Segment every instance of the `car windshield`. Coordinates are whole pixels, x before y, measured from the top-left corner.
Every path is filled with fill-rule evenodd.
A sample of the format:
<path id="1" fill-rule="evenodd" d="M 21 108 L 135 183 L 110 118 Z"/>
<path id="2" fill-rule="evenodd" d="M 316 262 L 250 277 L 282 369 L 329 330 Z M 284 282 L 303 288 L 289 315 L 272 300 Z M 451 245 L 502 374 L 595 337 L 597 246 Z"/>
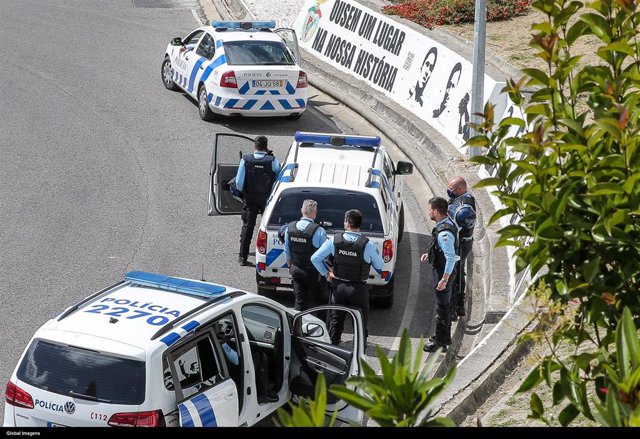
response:
<path id="1" fill-rule="evenodd" d="M 382 233 L 384 232 L 378 205 L 373 197 L 369 194 L 338 189 L 318 188 L 292 188 L 282 192 L 276 201 L 268 223 L 269 226 L 279 226 L 301 218 L 300 210 L 305 199 L 312 199 L 318 202 L 318 211 L 316 222 L 323 225 L 325 229 L 335 231 L 344 230 L 344 217 L 347 210 L 358 209 L 363 214 L 362 232 Z"/>
<path id="2" fill-rule="evenodd" d="M 143 404 L 145 397 L 145 362 L 108 355 L 94 351 L 45 341 L 37 339 L 30 346 L 17 372 L 18 379 L 31 385 L 50 392 L 114 404 L 136 405 Z"/>
<path id="3" fill-rule="evenodd" d="M 293 65 L 294 62 L 284 43 L 273 41 L 260 41 L 251 40 L 247 41 L 233 41 L 224 43 L 227 65 Z"/>

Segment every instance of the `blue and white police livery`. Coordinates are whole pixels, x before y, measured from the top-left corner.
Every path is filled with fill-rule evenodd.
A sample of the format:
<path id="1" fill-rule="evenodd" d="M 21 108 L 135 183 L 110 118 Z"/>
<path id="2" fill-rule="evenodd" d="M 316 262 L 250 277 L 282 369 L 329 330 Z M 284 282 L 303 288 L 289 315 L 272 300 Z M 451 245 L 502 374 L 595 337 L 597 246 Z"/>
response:
<path id="1" fill-rule="evenodd" d="M 378 137 L 317 133 L 297 132 L 275 185 L 261 221 L 256 244 L 256 268 L 259 291 L 265 294 L 282 286 L 287 286 L 290 278 L 284 247 L 278 238 L 278 233 L 281 226 L 299 218 L 300 207 L 304 199 L 311 198 L 318 202 L 318 211 L 316 220 L 330 235 L 344 231 L 344 214 L 351 209 L 359 209 L 364 216 L 360 232 L 376 245 L 385 263 L 380 273 L 372 268 L 367 282 L 372 288 L 370 297 L 381 306 L 391 306 L 393 299 L 394 272 L 398 246 L 404 231 L 404 214 L 402 192 L 403 176 L 413 171 L 412 163 L 400 161 L 395 165 Z"/>
<path id="2" fill-rule="evenodd" d="M 237 115 L 258 117 L 287 116 L 296 119 L 305 111 L 307 103 L 307 77 L 300 67 L 300 58 L 295 32 L 290 29 L 275 29 L 275 21 L 223 22 L 213 21 L 211 25 L 198 28 L 183 38 L 174 38 L 167 47 L 161 71 L 163 84 L 170 90 L 182 90 L 198 101 L 200 117 L 204 120 L 211 120 L 217 115 Z"/>
<path id="3" fill-rule="evenodd" d="M 289 401 L 293 397 L 312 396 L 316 375 L 323 372 L 329 382 L 344 383 L 347 378 L 362 374 L 358 360 L 364 356 L 362 320 L 359 311 L 343 308 L 354 319 L 353 347 L 331 346 L 325 325 L 316 315 L 332 307 L 298 312 L 262 296 L 211 283 L 142 272 L 128 272 L 121 282 L 97 292 L 45 323 L 33 336 L 6 386 L 5 397 L 4 427 L 87 426 L 251 426 Z M 269 390 L 277 395 L 277 400 L 261 398 L 253 358 L 262 357 L 269 372 Z M 338 410 L 340 418 L 359 422 L 363 413 L 341 402 L 327 405 L 328 410 Z"/>

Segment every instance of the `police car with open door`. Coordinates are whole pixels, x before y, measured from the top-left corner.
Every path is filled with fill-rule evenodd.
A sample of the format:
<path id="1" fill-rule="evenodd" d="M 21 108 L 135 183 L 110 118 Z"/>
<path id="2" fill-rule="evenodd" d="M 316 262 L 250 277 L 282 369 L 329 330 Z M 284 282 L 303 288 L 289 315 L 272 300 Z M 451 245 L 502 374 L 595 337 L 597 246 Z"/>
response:
<path id="1" fill-rule="evenodd" d="M 91 426 L 250 426 L 260 421 L 293 398 L 312 397 L 317 374 L 324 373 L 328 384 L 344 383 L 347 378 L 362 374 L 359 362 L 364 353 L 362 320 L 359 311 L 343 307 L 332 307 L 347 312 L 349 332 L 338 347 L 330 343 L 323 316 L 332 306 L 298 312 L 264 297 L 217 284 L 142 272 L 128 272 L 122 281 L 98 292 L 70 307 L 38 329 L 20 359 L 5 389 L 4 427 Z M 363 413 L 335 398 L 329 400 L 328 411 L 337 410 L 339 418 L 361 422 Z"/>
<path id="2" fill-rule="evenodd" d="M 287 116 L 293 119 L 299 118 L 307 107 L 307 76 L 300 66 L 301 61 L 295 33 L 292 29 L 276 29 L 275 21 L 257 21 L 235 22 L 212 21 L 211 26 L 203 26 L 193 31 L 183 38 L 173 38 L 166 48 L 161 70 L 163 85 L 169 90 L 182 90 L 198 101 L 200 118 L 211 121 L 216 115 L 264 117 L 275 116 Z"/>
<path id="3" fill-rule="evenodd" d="M 403 176 L 413 172 L 413 164 L 403 161 L 393 162 L 378 137 L 320 133 L 297 132 L 273 188 L 259 227 L 256 245 L 256 278 L 259 294 L 271 295 L 277 289 L 290 288 L 290 277 L 283 244 L 278 236 L 282 226 L 300 218 L 300 209 L 305 198 L 312 198 L 318 202 L 317 221 L 330 235 L 344 231 L 344 215 L 347 210 L 358 209 L 363 213 L 362 233 L 377 245 L 385 263 L 381 275 L 372 268 L 367 283 L 372 287 L 370 295 L 373 302 L 386 307 L 393 304 L 394 275 L 399 243 L 404 233 Z M 211 176 L 209 213 L 242 213 L 242 204 L 233 198 L 230 192 L 222 190 L 226 181 L 234 177 L 238 164 L 238 151 L 245 153 L 252 150 L 253 140 L 248 137 L 230 134 L 217 134 L 211 166 Z"/>

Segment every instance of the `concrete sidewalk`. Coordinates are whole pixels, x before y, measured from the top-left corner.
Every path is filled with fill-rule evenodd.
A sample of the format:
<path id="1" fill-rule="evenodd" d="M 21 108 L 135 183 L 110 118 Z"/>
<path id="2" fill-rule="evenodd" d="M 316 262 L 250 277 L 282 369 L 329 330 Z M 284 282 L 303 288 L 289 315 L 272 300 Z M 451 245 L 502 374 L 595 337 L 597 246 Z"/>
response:
<path id="1" fill-rule="evenodd" d="M 467 316 L 454 323 L 452 345 L 435 374 L 443 375 L 450 366 L 459 361 L 456 379 L 438 400 L 440 407 L 438 415 L 448 417 L 458 423 L 475 411 L 500 383 L 511 364 L 527 352 L 527 346 L 517 345 L 516 339 L 526 328 L 530 321 L 530 315 L 518 300 L 513 308 L 509 302 L 509 281 L 507 252 L 504 248 L 495 249 L 498 225 L 486 226 L 488 219 L 494 212 L 494 207 L 485 190 L 474 192 L 479 206 L 479 226 L 476 231 L 473 253 L 469 259 L 468 282 L 472 293 L 469 298 Z M 307 72 L 310 84 L 348 107 L 377 128 L 403 152 L 415 165 L 416 172 L 409 184 L 424 213 L 430 194 L 445 194 L 447 182 L 456 175 L 462 175 L 471 186 L 478 182 L 477 166 L 469 163 L 447 140 L 428 124 L 355 78 L 338 70 L 303 51 L 303 68 Z M 224 20 L 268 19 L 273 17 L 255 17 L 242 0 L 201 0 L 205 13 L 217 14 Z M 430 37 L 469 59 L 473 56 L 471 44 L 441 30 L 429 31 L 407 20 L 397 19 L 401 23 Z M 487 73 L 496 78 L 517 77 L 519 72 L 502 60 L 487 54 Z M 359 1 L 365 6 L 379 12 L 380 2 Z M 277 2 L 272 2 L 274 17 L 278 16 Z"/>

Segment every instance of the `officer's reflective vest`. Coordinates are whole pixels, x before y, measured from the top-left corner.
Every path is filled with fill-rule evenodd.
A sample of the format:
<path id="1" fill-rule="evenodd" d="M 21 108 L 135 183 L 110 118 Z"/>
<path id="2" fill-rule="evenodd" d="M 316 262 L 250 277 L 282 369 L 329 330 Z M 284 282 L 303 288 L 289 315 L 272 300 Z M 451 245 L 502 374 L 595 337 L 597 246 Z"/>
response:
<path id="1" fill-rule="evenodd" d="M 369 239 L 361 234 L 355 241 L 345 241 L 341 232 L 334 236 L 334 266 L 333 270 L 336 277 L 340 279 L 355 282 L 361 281 L 363 282 L 368 279 L 371 265 L 364 260 L 364 252 Z"/>
<path id="2" fill-rule="evenodd" d="M 476 220 L 476 205 L 474 196 L 468 192 L 450 201 L 448 209 L 448 216 L 460 230 L 460 239 L 464 241 L 472 239 Z"/>
<path id="3" fill-rule="evenodd" d="M 243 158 L 246 172 L 244 180 L 244 190 L 245 201 L 250 204 L 265 205 L 268 198 L 276 178 L 276 174 L 273 170 L 273 166 L 272 162 L 276 159 L 273 155 L 267 154 L 262 158 L 258 159 L 252 154 L 245 154 Z"/>
<path id="4" fill-rule="evenodd" d="M 320 225 L 308 221 L 306 227 L 302 232 L 296 227 L 297 221 L 293 221 L 288 226 L 289 249 L 291 254 L 292 264 L 293 265 L 306 271 L 311 270 L 317 273 L 317 271 L 311 261 L 311 257 L 316 250 L 312 241 L 313 236 Z"/>
<path id="5" fill-rule="evenodd" d="M 454 249 L 456 249 L 456 255 L 458 252 L 456 243 L 457 229 L 448 217 L 446 220 L 438 224 L 432 231 L 432 243 L 429 252 L 429 260 L 438 273 L 440 279 L 445 272 L 446 258 L 443 251 L 438 244 L 438 236 L 441 232 L 448 231 L 453 235 L 454 243 Z"/>

